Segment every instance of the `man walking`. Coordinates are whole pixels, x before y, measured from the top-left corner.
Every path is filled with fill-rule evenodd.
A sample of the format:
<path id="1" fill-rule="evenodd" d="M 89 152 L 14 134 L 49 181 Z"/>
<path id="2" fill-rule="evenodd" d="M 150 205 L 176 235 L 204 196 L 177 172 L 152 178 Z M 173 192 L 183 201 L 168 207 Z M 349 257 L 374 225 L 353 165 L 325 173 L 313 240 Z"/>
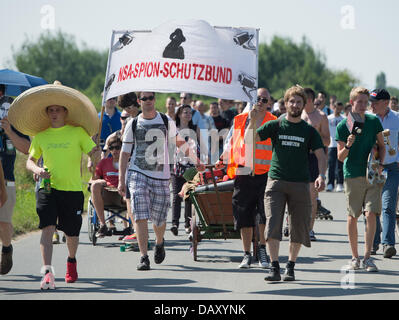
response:
<path id="1" fill-rule="evenodd" d="M 326 191 L 330 192 L 334 190 L 335 182 L 337 180 L 336 189 L 337 192 L 343 192 L 343 163 L 340 161 L 338 161 L 337 154 L 337 143 L 335 139 L 336 129 L 337 125 L 345 118 L 341 114 L 344 108 L 343 102 L 336 101 L 331 107 L 333 109 L 333 113 L 328 116 L 328 121 L 330 133 L 330 143 L 328 147 L 328 179 Z M 335 173 L 337 168 L 337 174 Z"/>
<path id="2" fill-rule="evenodd" d="M 7 196 L 7 200 L 0 209 L 0 239 L 2 243 L 0 270 L 0 274 L 3 275 L 9 273 L 12 268 L 13 262 L 12 255 L 13 257 L 12 237 L 13 233 L 12 216 L 16 200 L 16 192 L 14 170 L 14 166 L 16 158 L 16 149 L 24 154 L 28 154 L 30 143 L 29 137 L 21 133 L 12 126 L 10 124 L 7 117 L 10 106 L 14 99 L 5 95 L 5 85 L 0 84 L 0 158 L 3 169 Z"/>
<path id="3" fill-rule="evenodd" d="M 310 230 L 311 208 L 311 202 L 308 184 L 309 180 L 308 153 L 310 148 L 317 157 L 320 175 L 315 180 L 315 190 L 322 191 L 325 185 L 326 157 L 320 135 L 316 129 L 300 118 L 308 97 L 301 86 L 295 86 L 288 89 L 283 97 L 287 110 L 287 114 L 285 118 L 267 122 L 257 130 L 256 141 L 263 141 L 271 137 L 273 150 L 271 165 L 265 195 L 265 208 L 267 220 L 265 235 L 271 259 L 270 275 L 265 278 L 266 281 L 277 281 L 281 280 L 279 261 L 279 246 L 282 236 L 283 219 L 286 205 L 288 206 L 290 226 L 289 260 L 287 264 L 284 279 L 286 281 L 295 281 L 294 266 L 302 244 L 311 247 L 309 234 Z M 259 112 L 254 108 L 250 113 L 250 123 L 245 134 L 246 139 L 250 138 L 258 117 Z"/>
<path id="4" fill-rule="evenodd" d="M 38 193 L 36 206 L 39 219 L 39 227 L 42 231 L 40 245 L 43 264 L 42 272 L 44 275 L 40 285 L 42 289 L 55 289 L 53 270 L 51 265 L 53 249 L 52 239 L 55 229 L 65 231 L 68 251 L 67 268 L 65 279 L 68 283 L 76 281 L 78 277 L 76 257 L 82 220 L 81 214 L 83 210 L 84 195 L 82 191 L 81 170 L 81 160 L 82 152 L 92 155 L 98 149 L 90 136 L 96 132 L 99 123 L 96 113 L 95 108 L 87 97 L 76 90 L 57 84 L 33 88 L 20 95 L 14 102 L 10 109 L 9 116 L 10 122 L 22 132 L 34 137 L 29 151 L 29 155 L 26 165 L 27 169 L 43 179 Z M 45 188 L 44 179 L 51 179 L 50 188 Z M 43 160 L 43 168 L 38 166 L 37 161 L 41 156 Z M 20 118 L 21 111 L 25 116 Z"/>
<path id="5" fill-rule="evenodd" d="M 253 166 L 251 159 L 248 155 L 253 155 L 253 144 L 250 140 L 248 144 L 244 140 L 245 129 L 249 124 L 249 113 L 245 112 L 235 116 L 233 123 L 232 137 L 228 144 L 222 157 L 222 161 L 217 164 L 217 169 L 223 161 L 228 164 L 227 169 L 227 173 L 230 179 L 234 179 L 234 190 L 232 200 L 233 212 L 235 224 L 235 228 L 240 231 L 243 246 L 244 256 L 238 268 L 250 268 L 252 260 L 250 249 L 254 231 L 257 215 L 259 215 L 259 222 L 260 246 L 258 254 L 259 266 L 266 269 L 269 265 L 266 250 L 266 240 L 264 235 L 266 220 L 263 198 L 265 191 L 272 154 L 272 148 L 270 139 L 256 143 L 255 154 L 255 159 L 254 175 L 250 174 Z M 266 110 L 272 105 L 269 92 L 266 88 L 258 88 L 257 104 L 253 107 L 257 110 L 256 129 L 269 121 L 277 119 L 276 117 Z"/>
<path id="6" fill-rule="evenodd" d="M 301 118 L 316 129 L 320 135 L 322 139 L 325 149 L 329 145 L 330 141 L 329 127 L 327 117 L 323 112 L 316 108 L 314 104 L 315 96 L 313 89 L 309 88 L 304 88 L 305 92 L 307 96 L 307 101 L 304 109 L 301 115 Z M 318 192 L 315 187 L 315 181 L 319 175 L 318 160 L 314 153 L 311 150 L 309 153 L 309 165 L 310 181 L 309 185 L 312 204 L 312 214 L 310 228 L 310 238 L 312 242 L 317 240 L 313 229 L 317 213 L 318 207 Z M 319 93 L 319 97 L 324 97 L 325 101 L 325 96 L 323 93 Z"/>
<path id="7" fill-rule="evenodd" d="M 177 135 L 175 122 L 155 110 L 155 92 L 139 92 L 138 96 L 143 112 L 136 118 L 138 122 L 131 120 L 127 125 L 123 137 L 119 165 L 119 181 L 118 190 L 121 195 L 125 195 L 125 181 L 128 161 L 131 156 L 127 179 L 132 203 L 132 209 L 136 226 L 136 233 L 141 255 L 137 270 L 150 270 L 150 262 L 147 254 L 148 248 L 148 220 L 152 220 L 156 243 L 154 251 L 154 260 L 157 265 L 165 260 L 164 236 L 168 211 L 170 204 L 170 198 L 169 181 L 170 177 L 169 154 L 174 151 L 174 146 L 169 144 L 171 139 L 176 139 L 176 146 L 180 147 L 186 141 Z M 198 163 L 198 157 L 191 155 L 194 163 Z M 197 167 L 203 170 L 203 166 Z"/>
<path id="8" fill-rule="evenodd" d="M 379 271 L 370 256 L 376 229 L 376 216 L 381 214 L 381 198 L 382 184 L 370 184 L 366 176 L 368 158 L 371 150 L 377 141 L 379 149 L 380 160 L 379 173 L 381 174 L 383 167 L 385 155 L 385 147 L 382 133 L 383 128 L 378 118 L 373 115 L 366 113 L 369 97 L 369 91 L 364 88 L 359 87 L 351 89 L 350 98 L 350 102 L 352 105 L 352 111 L 359 114 L 364 120 L 364 125 L 361 134 L 356 136 L 350 132 L 347 127 L 347 119 L 343 119 L 337 127 L 336 136 L 338 152 L 338 159 L 344 163 L 344 185 L 348 210 L 347 227 L 352 256 L 349 268 L 356 270 L 360 268 L 360 260 L 358 250 L 358 237 L 357 222 L 363 211 L 366 218 L 365 243 L 364 259 L 362 265 L 366 271 L 373 272 Z"/>
<path id="9" fill-rule="evenodd" d="M 383 220 L 382 231 L 382 241 L 381 240 L 381 226 L 380 217 L 377 217 L 377 227 L 374 240 L 373 251 L 377 251 L 378 245 L 382 242 L 384 258 L 390 258 L 396 254 L 395 243 L 396 210 L 399 181 L 399 169 L 398 165 L 399 159 L 398 153 L 399 123 L 399 114 L 389 108 L 390 94 L 384 89 L 377 89 L 372 91 L 370 95 L 371 107 L 372 112 L 381 122 L 384 129 L 389 129 L 390 133 L 388 137 L 391 148 L 386 148 L 385 158 L 383 164 L 384 170 L 387 174 L 387 178 L 382 191 L 382 216 Z"/>

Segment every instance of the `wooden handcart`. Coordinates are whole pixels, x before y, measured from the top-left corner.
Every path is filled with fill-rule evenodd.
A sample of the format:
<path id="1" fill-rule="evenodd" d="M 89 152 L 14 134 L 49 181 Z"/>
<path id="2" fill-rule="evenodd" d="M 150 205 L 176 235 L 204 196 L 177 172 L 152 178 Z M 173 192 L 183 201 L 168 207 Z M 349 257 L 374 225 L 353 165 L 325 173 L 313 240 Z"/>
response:
<path id="1" fill-rule="evenodd" d="M 214 166 L 208 165 L 207 168 L 211 172 L 212 178 L 212 183 L 202 186 L 196 188 L 196 190 L 190 193 L 190 198 L 195 209 L 192 213 L 191 228 L 192 232 L 190 237 L 191 243 L 191 251 L 194 261 L 197 261 L 198 243 L 205 239 L 240 239 L 240 232 L 234 228 L 234 221 L 232 203 L 232 199 L 234 184 L 233 180 L 224 182 L 216 183 L 215 176 L 213 170 Z M 255 229 L 253 240 L 253 248 L 254 256 L 257 257 L 258 239 L 258 233 Z"/>

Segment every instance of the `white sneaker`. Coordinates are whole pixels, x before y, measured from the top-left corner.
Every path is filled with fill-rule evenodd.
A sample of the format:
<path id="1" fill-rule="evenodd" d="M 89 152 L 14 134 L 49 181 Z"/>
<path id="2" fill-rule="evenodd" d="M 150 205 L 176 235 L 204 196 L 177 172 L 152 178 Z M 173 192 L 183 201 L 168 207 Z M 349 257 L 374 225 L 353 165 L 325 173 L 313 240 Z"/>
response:
<path id="1" fill-rule="evenodd" d="M 378 268 L 377 267 L 374 263 L 372 258 L 369 258 L 362 261 L 362 267 L 368 272 L 378 272 Z"/>
<path id="2" fill-rule="evenodd" d="M 40 283 L 40 286 L 41 290 L 47 290 L 52 289 L 52 290 L 56 289 L 55 283 L 54 270 L 52 266 L 44 266 L 42 269 L 42 274 L 44 274 L 42 279 Z"/>
<path id="3" fill-rule="evenodd" d="M 360 258 L 352 258 L 352 259 L 349 264 L 348 267 L 349 270 L 356 270 L 360 269 Z"/>
<path id="4" fill-rule="evenodd" d="M 336 187 L 335 191 L 338 192 L 343 192 L 344 190 L 344 188 L 342 184 L 338 184 Z"/>
<path id="5" fill-rule="evenodd" d="M 245 254 L 243 259 L 239 266 L 239 268 L 243 268 L 246 269 L 250 268 L 251 260 L 251 255 L 249 254 Z"/>
<path id="6" fill-rule="evenodd" d="M 326 190 L 328 192 L 332 192 L 333 190 L 333 185 L 332 184 L 328 184 Z"/>

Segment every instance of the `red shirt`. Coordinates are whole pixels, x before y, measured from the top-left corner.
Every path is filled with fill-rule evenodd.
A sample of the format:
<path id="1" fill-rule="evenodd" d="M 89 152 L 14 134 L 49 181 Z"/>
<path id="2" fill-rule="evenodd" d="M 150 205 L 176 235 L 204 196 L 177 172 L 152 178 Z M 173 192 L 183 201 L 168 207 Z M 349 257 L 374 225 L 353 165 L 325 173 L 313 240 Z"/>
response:
<path id="1" fill-rule="evenodd" d="M 113 164 L 113 158 L 111 157 L 109 158 L 105 158 L 100 161 L 96 167 L 96 175 L 102 179 L 106 180 L 107 186 L 118 188 L 118 177 L 119 179 L 118 169 L 115 168 Z"/>

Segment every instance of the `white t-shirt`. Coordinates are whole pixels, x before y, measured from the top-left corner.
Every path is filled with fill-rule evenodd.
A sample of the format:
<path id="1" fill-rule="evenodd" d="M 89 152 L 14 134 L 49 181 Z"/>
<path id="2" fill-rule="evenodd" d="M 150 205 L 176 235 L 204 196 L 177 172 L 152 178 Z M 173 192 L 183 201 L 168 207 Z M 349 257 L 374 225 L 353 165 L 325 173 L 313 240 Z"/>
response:
<path id="1" fill-rule="evenodd" d="M 336 118 L 334 114 L 331 114 L 327 116 L 329 124 L 330 138 L 330 143 L 329 148 L 336 147 L 337 147 L 337 141 L 335 140 L 336 132 L 336 128 L 339 123 L 344 119 L 344 116 L 341 115 L 337 117 Z"/>
<path id="2" fill-rule="evenodd" d="M 129 170 L 136 171 L 152 178 L 166 180 L 170 179 L 170 168 L 169 163 L 174 163 L 169 159 L 173 159 L 174 154 L 172 153 L 170 158 L 168 149 L 174 151 L 176 132 L 176 126 L 174 120 L 168 120 L 169 128 L 165 127 L 164 122 L 158 111 L 156 117 L 149 120 L 143 118 L 141 113 L 137 118 L 137 125 L 134 138 L 132 127 L 133 119 L 128 122 L 125 129 L 122 141 L 122 152 L 131 153 L 133 142 L 135 145 L 134 150 L 130 161 Z M 165 138 L 168 131 L 169 141 Z"/>

